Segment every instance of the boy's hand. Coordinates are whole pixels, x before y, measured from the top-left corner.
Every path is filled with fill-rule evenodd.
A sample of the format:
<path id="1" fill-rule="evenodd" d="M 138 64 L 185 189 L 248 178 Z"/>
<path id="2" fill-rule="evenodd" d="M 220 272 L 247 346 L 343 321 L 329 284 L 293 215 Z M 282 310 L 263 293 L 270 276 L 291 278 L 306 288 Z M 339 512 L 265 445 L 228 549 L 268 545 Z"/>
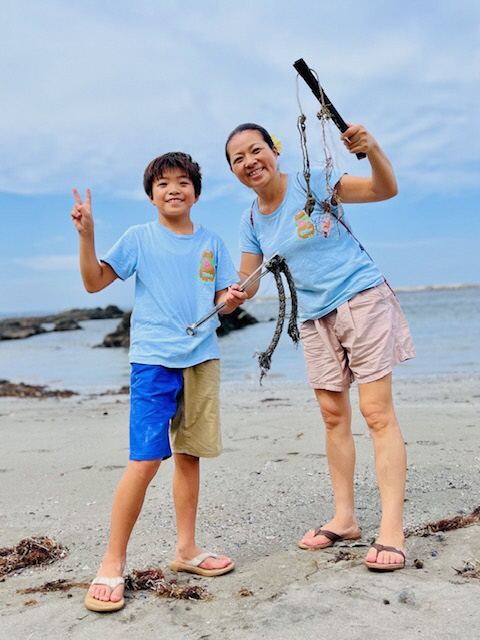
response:
<path id="1" fill-rule="evenodd" d="M 225 310 L 226 314 L 231 312 L 243 304 L 248 297 L 246 291 L 238 291 L 239 284 L 234 284 L 227 289 L 222 301 L 225 305 L 226 309 Z"/>
<path id="2" fill-rule="evenodd" d="M 362 153 L 368 154 L 372 149 L 376 142 L 372 135 L 365 129 L 365 127 L 359 124 L 355 124 L 353 125 L 349 125 L 347 130 L 342 134 L 341 138 L 349 152 L 353 154 Z"/>
<path id="3" fill-rule="evenodd" d="M 80 235 L 87 235 L 92 234 L 94 225 L 91 208 L 91 193 L 90 189 L 86 189 L 86 194 L 85 201 L 83 202 L 77 190 L 74 187 L 73 194 L 76 202 L 73 207 L 71 213 L 72 220 Z"/>

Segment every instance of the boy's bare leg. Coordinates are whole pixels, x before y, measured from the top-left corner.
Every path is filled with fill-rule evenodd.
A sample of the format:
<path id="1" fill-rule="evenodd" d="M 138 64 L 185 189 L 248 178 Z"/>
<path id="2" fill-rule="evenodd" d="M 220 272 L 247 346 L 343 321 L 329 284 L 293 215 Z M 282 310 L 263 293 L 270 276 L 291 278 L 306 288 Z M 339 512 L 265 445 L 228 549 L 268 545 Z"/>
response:
<path id="1" fill-rule="evenodd" d="M 160 466 L 160 460 L 149 460 L 145 461 L 130 461 L 119 483 L 115 492 L 112 509 L 109 545 L 96 576 L 113 578 L 122 576 L 126 562 L 127 545 L 133 528 L 142 508 L 147 488 Z M 103 601 L 119 602 L 123 595 L 124 586 L 120 585 L 112 591 L 107 585 L 92 585 L 90 592 L 93 598 Z"/>
<path id="2" fill-rule="evenodd" d="M 175 561 L 187 563 L 204 551 L 195 545 L 195 533 L 200 481 L 200 461 L 198 457 L 175 453 L 174 456 L 175 466 L 173 480 L 173 495 L 176 515 L 177 533 L 177 541 Z M 232 563 L 231 559 L 223 555 L 216 558 L 206 558 L 199 566 L 205 569 L 221 569 Z"/>
<path id="3" fill-rule="evenodd" d="M 374 445 L 376 471 L 382 507 L 381 523 L 377 543 L 387 546 L 391 546 L 404 551 L 403 514 L 406 477 L 406 451 L 404 442 L 393 406 L 392 389 L 392 375 L 390 374 L 379 380 L 371 383 L 359 385 L 360 408 L 367 422 Z M 386 551 L 379 552 L 371 547 L 366 557 L 366 561 L 388 564 L 403 563 L 405 559 L 399 554 Z"/>
<path id="4" fill-rule="evenodd" d="M 351 409 L 349 391 L 335 392 L 320 389 L 316 389 L 315 393 L 319 403 L 326 430 L 326 450 L 330 474 L 334 495 L 335 511 L 333 519 L 326 523 L 322 523 L 322 528 L 333 532 L 343 537 L 353 537 L 360 533 L 354 512 L 354 484 L 355 450 L 353 436 L 351 430 Z M 309 530 L 300 542 L 308 546 L 313 546 L 329 543 L 329 539 L 322 535 L 314 536 L 314 530 Z"/>

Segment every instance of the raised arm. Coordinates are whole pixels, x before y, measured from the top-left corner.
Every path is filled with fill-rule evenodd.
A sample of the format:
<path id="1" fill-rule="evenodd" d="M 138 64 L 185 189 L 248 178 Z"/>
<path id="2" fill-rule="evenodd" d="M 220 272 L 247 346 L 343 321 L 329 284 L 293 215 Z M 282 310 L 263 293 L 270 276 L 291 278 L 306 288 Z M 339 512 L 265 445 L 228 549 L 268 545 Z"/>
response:
<path id="1" fill-rule="evenodd" d="M 82 201 L 77 189 L 73 189 L 75 203 L 72 209 L 71 214 L 72 220 L 79 234 L 79 245 L 80 267 L 82 277 L 85 288 L 89 293 L 94 293 L 103 289 L 113 282 L 118 276 L 110 266 L 104 263 L 99 262 L 96 255 L 94 237 L 94 225 L 91 207 L 91 194 L 90 189 L 86 189 L 86 194 L 85 201 Z"/>
<path id="2" fill-rule="evenodd" d="M 381 201 L 394 197 L 398 192 L 397 184 L 392 165 L 374 137 L 361 125 L 349 125 L 349 127 L 342 136 L 345 145 L 350 152 L 355 154 L 362 152 L 366 154 L 371 166 L 371 177 L 367 178 L 347 175 L 342 176 L 336 186 L 336 191 L 341 202 L 348 203 L 359 203 Z"/>

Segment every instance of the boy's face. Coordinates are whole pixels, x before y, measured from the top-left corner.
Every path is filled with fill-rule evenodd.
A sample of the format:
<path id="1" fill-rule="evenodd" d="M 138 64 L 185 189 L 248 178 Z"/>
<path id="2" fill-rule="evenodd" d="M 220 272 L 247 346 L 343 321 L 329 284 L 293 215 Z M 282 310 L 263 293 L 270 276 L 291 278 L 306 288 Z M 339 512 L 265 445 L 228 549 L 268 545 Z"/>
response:
<path id="1" fill-rule="evenodd" d="M 195 196 L 194 184 L 182 168 L 166 170 L 163 175 L 154 180 L 152 186 L 152 196 L 150 200 L 158 210 L 160 219 L 171 220 L 189 218 L 191 206 L 197 202 L 199 196 Z"/>

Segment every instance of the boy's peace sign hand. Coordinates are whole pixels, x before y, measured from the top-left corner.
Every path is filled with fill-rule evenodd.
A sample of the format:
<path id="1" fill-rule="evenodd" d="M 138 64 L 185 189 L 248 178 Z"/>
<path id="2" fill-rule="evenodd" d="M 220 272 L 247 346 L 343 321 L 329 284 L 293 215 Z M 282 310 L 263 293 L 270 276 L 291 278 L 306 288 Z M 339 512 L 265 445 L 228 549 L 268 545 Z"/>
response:
<path id="1" fill-rule="evenodd" d="M 73 207 L 71 213 L 72 220 L 78 232 L 82 235 L 87 235 L 93 233 L 93 228 L 94 226 L 91 208 L 91 193 L 90 189 L 86 189 L 86 194 L 85 201 L 82 201 L 77 189 L 73 188 L 73 194 L 76 202 Z"/>

